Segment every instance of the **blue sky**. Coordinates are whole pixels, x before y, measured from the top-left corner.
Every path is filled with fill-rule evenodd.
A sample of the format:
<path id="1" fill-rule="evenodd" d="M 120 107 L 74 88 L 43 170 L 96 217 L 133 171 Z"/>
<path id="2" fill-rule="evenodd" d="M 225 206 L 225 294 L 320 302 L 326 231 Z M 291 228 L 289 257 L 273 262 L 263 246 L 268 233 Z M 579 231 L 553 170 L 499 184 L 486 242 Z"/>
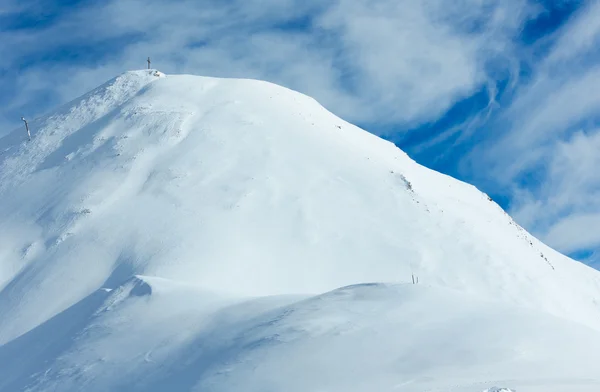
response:
<path id="1" fill-rule="evenodd" d="M 162 72 L 265 79 L 311 95 L 336 114 L 396 143 L 418 162 L 476 185 L 500 203 L 518 222 L 548 244 L 587 263 L 600 266 L 600 93 L 600 2 L 577 0 L 430 0 L 424 1 L 400 0 L 101 0 L 2 0 L 0 10 L 0 135 L 20 126 L 20 115 L 34 117 L 74 98 L 126 70 L 143 68 L 149 55 Z"/>

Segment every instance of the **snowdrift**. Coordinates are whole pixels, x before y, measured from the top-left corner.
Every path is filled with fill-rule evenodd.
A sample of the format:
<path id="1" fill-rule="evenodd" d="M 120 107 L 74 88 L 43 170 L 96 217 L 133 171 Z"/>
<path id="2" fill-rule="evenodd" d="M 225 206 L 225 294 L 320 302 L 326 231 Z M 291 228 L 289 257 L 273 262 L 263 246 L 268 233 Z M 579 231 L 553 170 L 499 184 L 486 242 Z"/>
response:
<path id="1" fill-rule="evenodd" d="M 502 384 L 542 391 L 577 390 L 578 386 L 589 392 L 600 388 L 600 380 L 591 380 L 600 359 L 600 336 L 596 331 L 546 315 L 492 302 L 477 301 L 460 293 L 421 285 L 364 284 L 347 287 L 310 298 L 277 297 L 243 300 L 220 297 L 183 285 L 156 278 L 135 277 L 113 291 L 99 290 L 59 315 L 0 348 L 0 390 L 52 391 L 56 390 L 117 391 L 311 391 L 322 390 L 345 391 L 482 391 L 486 386 Z M 565 368 L 565 363 L 578 365 Z"/>

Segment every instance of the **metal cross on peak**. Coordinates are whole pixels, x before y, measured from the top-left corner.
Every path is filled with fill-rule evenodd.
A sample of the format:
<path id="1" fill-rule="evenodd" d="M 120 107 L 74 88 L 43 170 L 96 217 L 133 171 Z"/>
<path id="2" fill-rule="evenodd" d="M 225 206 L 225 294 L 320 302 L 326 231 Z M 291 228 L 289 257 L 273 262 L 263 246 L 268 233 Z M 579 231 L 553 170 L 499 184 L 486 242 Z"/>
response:
<path id="1" fill-rule="evenodd" d="M 149 56 L 147 60 L 148 65 L 148 69 L 150 69 L 151 61 Z"/>

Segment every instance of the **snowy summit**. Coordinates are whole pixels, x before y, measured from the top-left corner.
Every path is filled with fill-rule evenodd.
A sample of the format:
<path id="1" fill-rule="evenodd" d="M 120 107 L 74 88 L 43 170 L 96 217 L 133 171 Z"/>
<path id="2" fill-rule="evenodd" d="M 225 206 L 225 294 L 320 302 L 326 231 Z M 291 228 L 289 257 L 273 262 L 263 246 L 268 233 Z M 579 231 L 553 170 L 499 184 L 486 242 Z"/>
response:
<path id="1" fill-rule="evenodd" d="M 353 391 L 553 391 L 600 391 L 600 273 L 550 249 L 518 226 L 498 205 L 474 187 L 420 166 L 395 146 L 334 116 L 311 98 L 267 82 L 165 74 L 154 70 L 127 72 L 43 118 L 30 121 L 31 141 L 21 128 L 0 140 L 0 391 Z"/>

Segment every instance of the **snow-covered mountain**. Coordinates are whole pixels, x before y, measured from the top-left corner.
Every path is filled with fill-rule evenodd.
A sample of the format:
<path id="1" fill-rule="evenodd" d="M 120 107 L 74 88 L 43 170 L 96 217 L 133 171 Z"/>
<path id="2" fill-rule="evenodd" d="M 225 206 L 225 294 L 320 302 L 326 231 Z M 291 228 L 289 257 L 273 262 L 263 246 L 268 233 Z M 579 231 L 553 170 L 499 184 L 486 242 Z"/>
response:
<path id="1" fill-rule="evenodd" d="M 0 140 L 0 391 L 134 391 L 477 391 L 506 386 L 531 391 L 600 390 L 600 273 L 549 249 L 517 225 L 496 204 L 476 188 L 420 166 L 393 145 L 334 116 L 310 98 L 267 82 L 164 75 L 157 71 L 129 71 L 46 117 L 30 122 L 32 141 L 21 129 Z"/>

